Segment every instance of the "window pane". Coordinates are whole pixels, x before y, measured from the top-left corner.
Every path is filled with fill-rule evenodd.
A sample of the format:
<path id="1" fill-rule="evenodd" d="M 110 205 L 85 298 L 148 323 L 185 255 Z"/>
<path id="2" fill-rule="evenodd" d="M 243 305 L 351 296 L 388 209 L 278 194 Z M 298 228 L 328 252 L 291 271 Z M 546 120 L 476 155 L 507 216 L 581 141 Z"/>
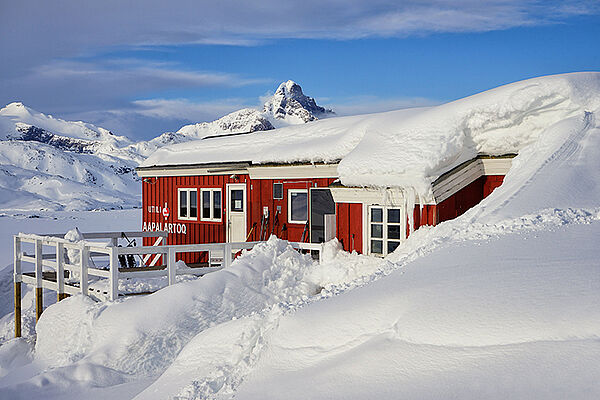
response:
<path id="1" fill-rule="evenodd" d="M 388 223 L 399 223 L 401 222 L 400 209 L 388 209 Z"/>
<path id="2" fill-rule="evenodd" d="M 274 183 L 273 188 L 273 198 L 276 199 L 283 199 L 283 184 L 281 183 Z"/>
<path id="3" fill-rule="evenodd" d="M 230 201 L 231 203 L 230 207 L 231 211 L 238 212 L 243 212 L 244 210 L 243 199 L 243 190 L 231 190 L 231 197 Z"/>
<path id="4" fill-rule="evenodd" d="M 387 251 L 389 255 L 390 252 L 391 253 L 399 246 L 400 242 L 392 241 L 388 241 L 388 246 L 387 244 L 388 249 Z"/>
<path id="5" fill-rule="evenodd" d="M 180 191 L 179 200 L 179 207 L 180 211 L 179 212 L 180 217 L 187 217 L 187 191 Z"/>
<path id="6" fill-rule="evenodd" d="M 197 218 L 197 192 L 198 191 L 194 190 L 189 192 L 190 196 L 190 217 L 193 218 Z"/>
<path id="7" fill-rule="evenodd" d="M 221 192 L 220 190 L 218 191 L 213 191 L 213 218 L 216 219 L 221 219 Z"/>
<path id="8" fill-rule="evenodd" d="M 291 192 L 291 221 L 307 221 L 308 208 L 307 193 L 303 192 Z"/>
<path id="9" fill-rule="evenodd" d="M 400 240 L 401 238 L 401 226 L 399 225 L 388 225 L 387 230 L 388 228 L 388 239 L 396 239 Z"/>
<path id="10" fill-rule="evenodd" d="M 210 191 L 202 191 L 202 218 L 206 219 L 210 219 L 211 218 L 210 211 Z"/>
<path id="11" fill-rule="evenodd" d="M 371 237 L 376 238 L 383 238 L 383 225 L 379 224 L 371 224 Z"/>
<path id="12" fill-rule="evenodd" d="M 379 240 L 371 240 L 371 252 L 374 253 L 379 254 L 383 254 L 383 241 Z"/>
<path id="13" fill-rule="evenodd" d="M 372 207 L 371 210 L 371 222 L 383 222 L 383 209 L 381 208 L 376 208 Z"/>

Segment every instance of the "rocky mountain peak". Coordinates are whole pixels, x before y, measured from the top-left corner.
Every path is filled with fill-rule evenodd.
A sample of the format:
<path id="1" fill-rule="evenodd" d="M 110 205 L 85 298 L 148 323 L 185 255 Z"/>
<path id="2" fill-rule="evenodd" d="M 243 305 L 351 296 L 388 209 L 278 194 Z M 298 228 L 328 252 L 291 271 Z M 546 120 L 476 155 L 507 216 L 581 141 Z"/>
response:
<path id="1" fill-rule="evenodd" d="M 315 120 L 323 116 L 334 114 L 332 110 L 317 105 L 314 98 L 304 95 L 301 86 L 292 80 L 289 80 L 280 84 L 275 93 L 270 99 L 266 101 L 263 107 L 263 111 L 278 120 L 282 120 L 291 123 L 303 123 Z"/>

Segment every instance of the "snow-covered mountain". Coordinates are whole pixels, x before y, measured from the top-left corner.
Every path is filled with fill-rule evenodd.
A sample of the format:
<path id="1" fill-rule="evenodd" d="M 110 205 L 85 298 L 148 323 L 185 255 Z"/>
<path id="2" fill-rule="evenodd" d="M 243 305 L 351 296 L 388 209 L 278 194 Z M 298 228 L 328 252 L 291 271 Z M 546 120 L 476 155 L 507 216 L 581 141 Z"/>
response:
<path id="1" fill-rule="evenodd" d="M 0 209 L 13 211 L 50 210 L 68 210 L 105 209 L 137 206 L 139 202 L 135 168 L 146 156 L 126 137 L 116 135 L 105 129 L 88 123 L 62 120 L 36 111 L 20 103 L 11 103 L 0 110 Z"/>
<path id="2" fill-rule="evenodd" d="M 314 99 L 304 94 L 301 87 L 295 81 L 290 80 L 281 83 L 273 95 L 266 99 L 261 110 L 249 108 L 242 109 L 231 113 L 215 121 L 193 124 L 184 126 L 175 133 L 165 133 L 159 137 L 168 137 L 177 142 L 182 142 L 187 140 L 232 133 L 263 131 L 270 130 L 289 125 L 301 124 L 317 120 L 317 119 L 334 115 L 333 111 L 317 105 Z"/>
<path id="3" fill-rule="evenodd" d="M 330 110 L 318 106 L 313 98 L 304 95 L 300 86 L 291 80 L 280 85 L 273 96 L 267 99 L 262 109 L 241 109 L 212 122 L 207 122 L 184 126 L 176 132 L 167 132 L 149 141 L 134 142 L 126 137 L 116 135 L 104 128 L 81 121 L 68 121 L 38 112 L 19 102 L 9 104 L 0 110 L 0 210 L 11 212 L 39 210 L 81 210 L 135 207 L 139 205 L 139 186 L 135 167 L 155 151 L 163 146 L 225 134 L 271 130 L 284 125 L 306 123 L 334 113 Z"/>

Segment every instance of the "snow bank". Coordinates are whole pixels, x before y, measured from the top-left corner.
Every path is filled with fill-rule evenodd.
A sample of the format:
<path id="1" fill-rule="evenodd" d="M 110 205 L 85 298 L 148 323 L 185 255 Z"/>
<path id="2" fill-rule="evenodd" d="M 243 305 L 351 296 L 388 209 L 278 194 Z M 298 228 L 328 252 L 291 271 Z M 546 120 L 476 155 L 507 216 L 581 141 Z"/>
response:
<path id="1" fill-rule="evenodd" d="M 510 398 L 573 398 L 585 393 L 584 398 L 596 398 L 600 393 L 596 360 L 600 353 L 600 345 L 597 340 L 600 329 L 600 291 L 595 241 L 600 233 L 600 220 L 587 225 L 572 225 L 556 231 L 506 235 L 493 240 L 464 242 L 440 249 L 369 285 L 322 302 L 317 302 L 281 319 L 270 337 L 259 362 L 237 390 L 236 399 L 299 398 Z"/>
<path id="2" fill-rule="evenodd" d="M 108 305 L 94 302 L 81 296 L 75 296 L 47 309 L 38 323 L 37 328 L 36 357 L 53 366 L 63 366 L 82 360 L 127 373 L 144 375 L 157 373 L 169 365 L 184 346 L 199 332 L 211 326 L 262 310 L 276 303 L 314 294 L 317 287 L 302 280 L 302 276 L 313 264 L 312 258 L 300 254 L 282 241 L 272 238 L 266 243 L 257 246 L 253 252 L 247 252 L 237 259 L 229 269 L 210 274 L 198 280 L 177 284 L 145 297 L 133 298 Z"/>

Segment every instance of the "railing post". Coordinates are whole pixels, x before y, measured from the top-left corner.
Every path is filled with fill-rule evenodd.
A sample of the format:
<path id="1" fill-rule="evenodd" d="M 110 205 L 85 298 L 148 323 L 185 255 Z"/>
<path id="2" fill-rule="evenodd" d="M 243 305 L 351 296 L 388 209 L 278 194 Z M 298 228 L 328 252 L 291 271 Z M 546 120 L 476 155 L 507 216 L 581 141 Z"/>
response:
<path id="1" fill-rule="evenodd" d="M 118 247 L 114 246 L 109 249 L 110 265 L 109 270 L 110 274 L 109 279 L 109 297 L 112 302 L 118 298 L 118 276 L 119 272 L 118 267 L 119 263 L 118 262 Z"/>
<path id="2" fill-rule="evenodd" d="M 83 243 L 80 250 L 80 287 L 82 295 L 88 295 L 88 261 L 89 251 L 88 247 Z"/>
<path id="3" fill-rule="evenodd" d="M 60 301 L 66 297 L 64 291 L 64 244 L 60 242 L 56 242 L 56 258 L 57 290 L 57 300 Z"/>
<path id="4" fill-rule="evenodd" d="M 322 260 L 322 256 L 324 244 L 321 244 L 318 250 L 318 260 L 319 264 L 320 264 Z"/>
<path id="5" fill-rule="evenodd" d="M 172 285 L 176 283 L 176 253 L 174 248 L 170 247 L 168 250 L 167 263 L 168 281 L 168 285 Z"/>
<path id="6" fill-rule="evenodd" d="M 21 242 L 19 236 L 14 236 L 14 259 L 13 257 L 14 265 L 13 263 L 14 271 L 14 297 L 15 319 L 15 337 L 22 337 L 21 326 L 22 322 L 21 315 L 21 284 L 22 280 L 21 273 L 22 273 L 21 266 Z"/>
<path id="7" fill-rule="evenodd" d="M 232 252 L 231 243 L 227 242 L 225 244 L 224 242 L 223 256 L 223 260 L 224 268 L 229 268 L 231 264 L 232 260 Z"/>
<path id="8" fill-rule="evenodd" d="M 43 311 L 43 292 L 42 281 L 43 277 L 42 272 L 42 264 L 43 258 L 42 249 L 42 241 L 39 239 L 35 239 L 35 267 L 36 289 L 36 322 L 38 321 Z"/>

